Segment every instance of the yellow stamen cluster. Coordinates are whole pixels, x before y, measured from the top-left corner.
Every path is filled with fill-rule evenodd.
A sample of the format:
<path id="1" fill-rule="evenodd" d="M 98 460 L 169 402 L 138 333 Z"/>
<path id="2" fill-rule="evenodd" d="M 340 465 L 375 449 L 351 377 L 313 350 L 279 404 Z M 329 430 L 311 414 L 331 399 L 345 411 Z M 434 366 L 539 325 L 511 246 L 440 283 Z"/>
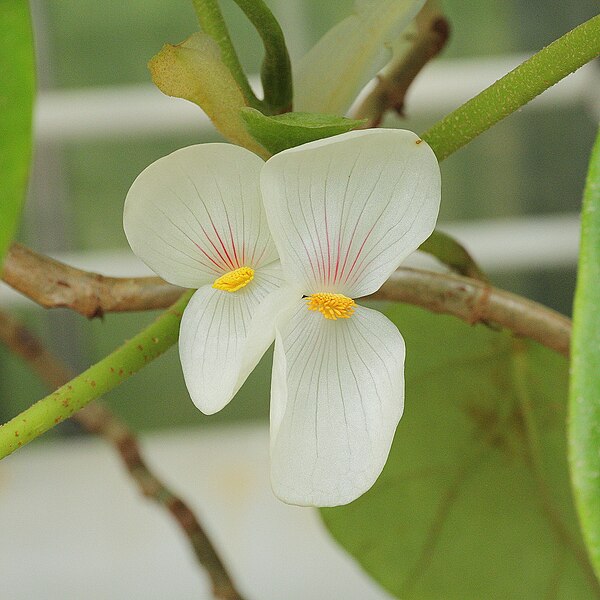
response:
<path id="1" fill-rule="evenodd" d="M 331 320 L 344 319 L 349 318 L 354 312 L 355 301 L 341 294 L 329 293 L 317 293 L 307 297 L 307 306 L 309 310 L 318 311 L 326 318 Z"/>
<path id="2" fill-rule="evenodd" d="M 214 281 L 212 286 L 213 288 L 229 292 L 234 292 L 246 286 L 254 277 L 254 270 L 249 267 L 241 267 L 223 275 Z"/>

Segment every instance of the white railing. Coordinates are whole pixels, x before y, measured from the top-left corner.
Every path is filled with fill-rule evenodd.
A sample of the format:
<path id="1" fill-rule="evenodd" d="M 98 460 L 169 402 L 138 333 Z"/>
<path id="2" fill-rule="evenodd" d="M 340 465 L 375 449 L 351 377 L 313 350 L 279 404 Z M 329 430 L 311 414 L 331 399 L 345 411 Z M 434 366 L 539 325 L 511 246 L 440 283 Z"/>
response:
<path id="1" fill-rule="evenodd" d="M 41 93 L 37 105 L 35 127 L 37 140 L 42 143 L 78 140 L 179 133 L 206 132 L 212 128 L 209 120 L 199 108 L 186 101 L 167 97 L 150 84 L 71 90 L 55 90 Z M 442 114 L 454 109 L 522 62 L 527 56 L 514 55 L 505 57 L 449 60 L 430 64 L 416 80 L 408 95 L 407 110 L 411 116 Z M 582 104 L 600 119 L 600 75 L 592 65 L 587 65 L 534 100 L 528 108 Z M 255 76 L 252 80 L 253 87 L 259 88 L 258 80 Z"/>
<path id="2" fill-rule="evenodd" d="M 38 144 L 49 145 L 69 141 L 151 136 L 195 132 L 200 136 L 213 128 L 210 121 L 200 109 L 187 101 L 166 97 L 150 84 L 71 90 L 54 90 L 40 93 L 35 116 L 35 131 Z M 574 265 L 577 257 L 579 230 L 577 214 L 441 224 L 441 228 L 460 239 L 485 269 L 491 272 L 496 271 Z M 527 57 L 514 55 L 491 58 L 450 60 L 430 64 L 417 79 L 408 96 L 408 111 L 414 116 L 442 114 L 455 108 L 523 61 Z M 596 118 L 600 118 L 600 72 L 590 63 L 532 101 L 526 110 L 580 104 Z M 134 276 L 148 273 L 147 268 L 128 251 L 88 252 L 56 256 L 70 264 L 109 275 Z M 17 303 L 25 299 L 0 284 L 0 304 Z M 255 76 L 251 82 L 258 88 L 258 80 Z"/>

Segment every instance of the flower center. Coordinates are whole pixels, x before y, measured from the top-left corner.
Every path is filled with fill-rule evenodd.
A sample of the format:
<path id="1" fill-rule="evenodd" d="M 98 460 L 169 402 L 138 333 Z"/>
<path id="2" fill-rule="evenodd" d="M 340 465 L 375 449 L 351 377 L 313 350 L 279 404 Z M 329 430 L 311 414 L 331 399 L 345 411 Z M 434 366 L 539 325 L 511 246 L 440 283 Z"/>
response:
<path id="1" fill-rule="evenodd" d="M 234 292 L 246 286 L 254 277 L 254 269 L 247 267 L 241 267 L 223 275 L 214 281 L 212 286 L 213 288 L 229 292 Z"/>
<path id="2" fill-rule="evenodd" d="M 318 311 L 326 318 L 331 320 L 344 319 L 349 318 L 354 312 L 355 301 L 341 294 L 329 293 L 316 293 L 308 297 L 307 306 L 309 310 Z"/>

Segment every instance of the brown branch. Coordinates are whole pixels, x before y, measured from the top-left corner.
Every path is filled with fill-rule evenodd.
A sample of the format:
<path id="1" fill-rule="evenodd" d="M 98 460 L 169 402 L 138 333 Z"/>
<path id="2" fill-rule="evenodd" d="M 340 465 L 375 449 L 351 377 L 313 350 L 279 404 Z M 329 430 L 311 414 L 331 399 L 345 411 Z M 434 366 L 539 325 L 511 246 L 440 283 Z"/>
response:
<path id="1" fill-rule="evenodd" d="M 449 37 L 450 29 L 449 23 L 435 1 L 429 0 L 417 16 L 415 21 L 416 31 L 410 47 L 402 56 L 397 63 L 393 65 L 383 74 L 379 76 L 378 83 L 353 114 L 353 118 L 360 119 L 369 119 L 368 127 L 376 127 L 380 125 L 386 111 L 395 110 L 400 116 L 404 116 L 404 107 L 406 95 L 410 86 L 424 66 L 440 52 L 446 44 Z"/>
<path id="2" fill-rule="evenodd" d="M 413 304 L 434 312 L 453 315 L 471 324 L 482 322 L 501 326 L 520 336 L 530 338 L 568 357 L 571 331 L 570 320 L 556 312 L 530 300 L 493 287 L 484 282 L 468 278 L 400 267 L 372 298 Z M 44 307 L 68 307 L 88 317 L 115 311 L 131 311 L 166 308 L 181 294 L 181 289 L 171 285 L 158 278 L 110 278 L 79 270 L 39 255 L 23 246 L 13 244 L 5 263 L 2 279 Z M 68 286 L 59 284 L 63 281 L 68 282 Z"/>
<path id="3" fill-rule="evenodd" d="M 481 323 L 500 326 L 509 330 L 519 336 L 529 338 L 568 357 L 571 333 L 571 321 L 566 317 L 538 303 L 494 287 L 484 282 L 464 277 L 406 268 L 400 268 L 392 276 L 371 298 L 413 304 L 434 312 L 452 315 L 470 324 Z"/>
<path id="4" fill-rule="evenodd" d="M 116 449 L 128 471 L 143 495 L 165 507 L 177 522 L 187 537 L 199 562 L 204 566 L 211 580 L 215 597 L 221 600 L 242 600 L 210 540 L 190 508 L 158 479 L 149 469 L 142 457 L 139 445 L 134 435 L 104 404 L 96 402 L 73 414 L 72 418 L 79 422 L 87 431 L 102 436 Z M 21 357 L 39 377 L 54 390 L 72 379 L 74 375 L 66 365 L 46 349 L 41 343 L 28 329 L 8 315 L 0 311 L 0 340 L 15 354 Z"/>
<path id="5" fill-rule="evenodd" d="M 159 277 L 127 278 L 119 278 L 107 277 L 75 268 L 38 253 L 20 244 L 13 243 L 6 257 L 2 274 L 2 279 L 13 288 L 45 308 L 67 307 L 89 318 L 100 317 L 106 312 L 115 312 L 159 309 L 172 305 L 183 292 L 182 288 L 167 284 Z"/>

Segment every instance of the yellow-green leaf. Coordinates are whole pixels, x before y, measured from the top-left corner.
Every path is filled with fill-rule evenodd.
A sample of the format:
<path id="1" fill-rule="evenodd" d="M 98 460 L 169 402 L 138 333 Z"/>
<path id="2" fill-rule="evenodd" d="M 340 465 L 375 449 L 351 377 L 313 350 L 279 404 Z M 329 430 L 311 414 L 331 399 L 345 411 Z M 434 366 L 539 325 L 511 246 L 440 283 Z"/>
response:
<path id="1" fill-rule="evenodd" d="M 0 189 L 0 268 L 5 254 L 16 231 L 27 186 L 31 153 L 31 129 L 35 71 L 33 43 L 29 9 L 29 3 L 25 0 L 4 0 L 0 6 Z"/>
<path id="2" fill-rule="evenodd" d="M 265 158 L 269 155 L 249 134 L 240 116 L 240 109 L 246 105 L 244 97 L 238 85 L 229 70 L 222 61 L 218 44 L 208 35 L 201 33 L 196 33 L 179 45 L 166 44 L 162 49 L 149 63 L 149 67 L 153 81 L 161 91 L 167 95 L 186 99 L 198 105 L 209 117 L 215 126 L 228 140 L 246 148 Z"/>
<path id="3" fill-rule="evenodd" d="M 600 576 L 600 130 L 591 157 L 583 202 L 581 243 L 576 292 L 574 301 L 569 423 L 570 461 L 576 499 L 585 539 L 597 572 Z"/>

